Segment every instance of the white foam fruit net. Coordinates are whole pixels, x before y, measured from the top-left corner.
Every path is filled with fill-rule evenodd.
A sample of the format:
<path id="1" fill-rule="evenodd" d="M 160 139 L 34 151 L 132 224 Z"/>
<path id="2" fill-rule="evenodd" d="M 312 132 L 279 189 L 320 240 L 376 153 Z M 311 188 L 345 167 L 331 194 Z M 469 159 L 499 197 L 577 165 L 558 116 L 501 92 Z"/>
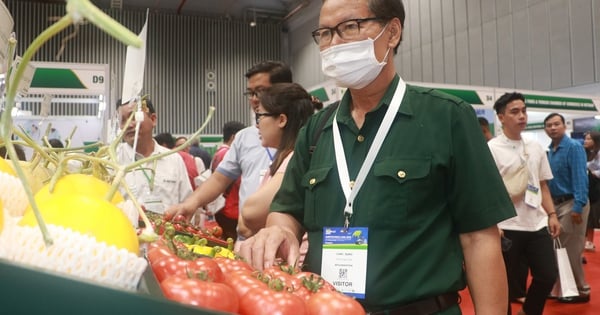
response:
<path id="1" fill-rule="evenodd" d="M 0 235 L 0 256 L 9 260 L 89 280 L 98 283 L 130 290 L 136 290 L 142 274 L 147 266 L 147 260 L 126 250 L 117 248 L 98 241 L 93 237 L 82 234 L 63 227 L 47 224 L 49 232 L 53 239 L 54 244 L 49 247 L 45 246 L 39 227 L 24 227 L 6 223 L 4 231 Z"/>
<path id="2" fill-rule="evenodd" d="M 0 171 L 0 198 L 2 201 L 4 206 L 8 212 L 12 216 L 22 216 L 29 203 L 24 189 L 22 183 L 19 178 Z"/>

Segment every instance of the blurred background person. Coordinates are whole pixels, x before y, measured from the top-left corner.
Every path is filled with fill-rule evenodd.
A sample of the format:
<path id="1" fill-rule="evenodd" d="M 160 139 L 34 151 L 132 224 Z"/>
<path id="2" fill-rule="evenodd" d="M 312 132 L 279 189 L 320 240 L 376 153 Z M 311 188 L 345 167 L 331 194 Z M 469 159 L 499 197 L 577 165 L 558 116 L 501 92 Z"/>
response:
<path id="1" fill-rule="evenodd" d="M 590 211 L 587 222 L 586 241 L 584 250 L 592 252 L 595 251 L 594 236 L 594 229 L 600 227 L 600 155 L 600 132 L 596 131 L 590 131 L 585 134 L 584 142 L 584 146 L 587 156 L 587 162 L 589 185 L 589 190 L 588 195 L 590 202 Z"/>
<path id="2" fill-rule="evenodd" d="M 189 180 L 193 190 L 196 188 L 195 179 L 204 169 L 200 170 L 198 169 L 193 156 L 183 150 L 177 152 L 182 158 L 184 162 Z M 154 138 L 158 144 L 168 149 L 172 149 L 176 146 L 174 138 L 171 133 L 159 133 Z"/>
<path id="3" fill-rule="evenodd" d="M 239 212 L 239 193 L 241 177 L 238 177 L 234 182 L 229 185 L 223 194 L 225 200 L 225 204 L 222 210 L 218 211 L 215 215 L 215 219 L 219 225 L 223 230 L 223 236 L 225 240 L 230 237 L 235 241 L 237 238 L 237 228 Z M 234 139 L 237 132 L 245 128 L 245 125 L 237 121 L 231 121 L 226 123 L 225 123 L 222 129 L 223 135 L 223 142 L 216 151 L 211 164 L 211 171 L 214 172 L 228 151 Z"/>
<path id="4" fill-rule="evenodd" d="M 478 120 L 481 127 L 482 132 L 486 141 L 490 141 L 493 137 L 492 132 L 491 134 L 489 123 L 487 119 L 483 117 L 478 117 Z"/>
<path id="5" fill-rule="evenodd" d="M 197 168 L 200 174 L 205 170 L 209 169 L 210 167 L 212 157 L 209 152 L 204 149 L 200 147 L 198 140 L 196 139 L 188 146 L 182 150 L 188 153 L 193 156 L 196 162 Z M 175 139 L 175 147 L 179 146 L 186 142 L 188 138 L 184 136 L 180 136 Z"/>

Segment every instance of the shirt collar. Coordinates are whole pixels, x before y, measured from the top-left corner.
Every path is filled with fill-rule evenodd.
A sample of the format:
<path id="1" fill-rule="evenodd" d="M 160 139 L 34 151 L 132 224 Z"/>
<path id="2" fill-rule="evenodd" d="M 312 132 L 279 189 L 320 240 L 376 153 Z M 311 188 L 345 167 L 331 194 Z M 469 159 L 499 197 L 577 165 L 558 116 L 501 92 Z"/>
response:
<path id="1" fill-rule="evenodd" d="M 338 109 L 337 118 L 339 123 L 347 124 L 352 121 L 352 117 L 350 111 L 351 95 L 349 90 L 346 90 L 340 101 Z M 400 77 L 397 73 L 391 82 L 388 87 L 384 95 L 375 108 L 371 112 L 377 111 L 383 106 L 389 106 L 398 85 Z M 412 110 L 403 104 L 398 111 L 399 112 L 407 115 L 412 116 Z M 333 121 L 332 119 L 329 119 L 327 123 L 323 126 L 326 128 L 331 126 Z"/>
<path id="2" fill-rule="evenodd" d="M 135 154 L 137 160 L 144 158 L 141 154 L 135 153 L 132 146 L 131 146 L 127 143 L 123 143 L 121 147 L 122 147 L 124 153 L 127 160 L 129 161 L 133 161 L 134 155 Z M 161 146 L 153 139 L 154 144 L 154 148 L 153 151 L 150 156 L 158 154 L 170 150 Z"/>

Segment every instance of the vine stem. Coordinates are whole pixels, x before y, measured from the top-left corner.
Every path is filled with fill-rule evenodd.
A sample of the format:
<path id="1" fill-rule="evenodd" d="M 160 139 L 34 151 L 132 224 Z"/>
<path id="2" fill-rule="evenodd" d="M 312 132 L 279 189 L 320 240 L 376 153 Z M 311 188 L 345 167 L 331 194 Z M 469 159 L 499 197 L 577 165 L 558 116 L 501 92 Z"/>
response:
<path id="1" fill-rule="evenodd" d="M 25 52 L 17 68 L 14 78 L 9 87 L 7 93 L 5 110 L 0 119 L 0 132 L 9 156 L 20 179 L 41 231 L 46 247 L 52 246 L 53 241 L 37 205 L 35 202 L 32 190 L 27 183 L 26 176 L 18 160 L 17 153 L 11 140 L 12 128 L 12 112 L 15 102 L 15 97 L 17 92 L 18 84 L 24 74 L 25 69 L 35 53 L 39 50 L 40 47 L 52 37 L 71 25 L 73 20 L 68 14 L 52 25 L 37 36 Z"/>

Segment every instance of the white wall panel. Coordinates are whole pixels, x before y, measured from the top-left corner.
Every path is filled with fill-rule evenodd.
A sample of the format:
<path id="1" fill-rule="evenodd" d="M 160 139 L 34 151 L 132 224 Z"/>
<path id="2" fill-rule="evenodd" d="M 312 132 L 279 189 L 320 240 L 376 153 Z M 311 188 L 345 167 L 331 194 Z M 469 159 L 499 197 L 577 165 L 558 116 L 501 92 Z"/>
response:
<path id="1" fill-rule="evenodd" d="M 420 22 L 420 18 L 419 13 L 420 15 L 419 5 L 420 1 L 410 1 L 406 9 L 406 15 L 405 27 L 408 23 L 407 30 L 408 36 L 407 38 L 409 43 L 411 47 L 419 47 L 422 45 L 421 36 Z"/>
<path id="2" fill-rule="evenodd" d="M 483 22 L 495 20 L 496 18 L 496 1 L 498 0 L 481 0 L 481 17 Z"/>
<path id="3" fill-rule="evenodd" d="M 442 12 L 442 19 L 443 35 L 444 37 L 456 34 L 455 33 L 455 21 L 456 17 L 454 9 L 454 0 L 441 0 L 442 8 L 441 6 Z"/>
<path id="4" fill-rule="evenodd" d="M 412 72 L 412 52 L 408 49 L 399 54 L 401 65 L 400 67 L 396 66 L 398 73 L 404 78 L 411 78 L 413 77 Z M 398 57 L 398 56 L 394 57 L 397 61 Z"/>
<path id="5" fill-rule="evenodd" d="M 483 47 L 483 61 L 484 65 L 483 69 L 484 79 L 483 81 L 485 86 L 497 86 L 499 82 L 498 67 L 498 43 L 496 31 L 496 21 L 492 20 L 491 22 L 487 22 L 483 24 L 483 31 L 482 35 Z"/>
<path id="6" fill-rule="evenodd" d="M 413 78 L 413 80 L 419 81 L 423 81 L 423 73 L 422 68 L 423 56 L 421 47 L 416 47 L 411 50 L 411 70 L 412 74 L 411 78 Z"/>
<path id="7" fill-rule="evenodd" d="M 542 3 L 531 7 L 529 11 L 529 20 L 530 36 L 527 42 L 522 41 L 518 42 L 515 41 L 515 48 L 519 45 L 529 45 L 531 57 L 532 88 L 538 90 L 547 90 L 551 89 L 551 71 L 550 62 L 551 50 L 549 39 L 549 35 L 548 31 L 550 22 L 548 18 L 548 12 L 545 4 Z M 516 23 L 521 19 L 517 16 L 521 13 L 515 13 L 515 37 L 517 33 Z M 517 87 L 522 88 L 518 84 Z M 519 82 L 517 77 L 517 83 Z"/>
<path id="8" fill-rule="evenodd" d="M 464 31 L 456 34 L 456 53 L 457 59 L 456 63 L 457 67 L 457 84 L 470 84 L 470 65 L 471 63 L 469 53 L 469 39 L 467 31 Z"/>
<path id="9" fill-rule="evenodd" d="M 433 64 L 432 49 L 432 45 L 433 44 L 429 43 L 422 46 L 422 78 L 421 80 L 425 82 L 432 82 L 433 80 Z"/>
<path id="10" fill-rule="evenodd" d="M 429 3 L 429 0 L 423 0 L 419 2 L 419 11 L 420 23 L 419 28 L 420 26 L 421 39 L 422 45 L 431 44 L 431 15 Z"/>
<path id="11" fill-rule="evenodd" d="M 456 36 L 453 35 L 445 37 L 443 42 L 444 46 L 443 50 L 444 52 L 444 79 L 441 81 L 435 81 L 438 82 L 445 82 L 451 84 L 457 83 L 457 59 L 458 61 L 456 46 Z"/>
<path id="12" fill-rule="evenodd" d="M 509 50 L 506 51 L 506 55 L 511 54 L 514 56 L 514 65 L 513 65 L 515 76 L 514 85 L 500 85 L 503 87 L 517 87 L 527 89 L 532 89 L 533 82 L 532 73 L 532 58 L 531 47 L 534 46 L 531 36 L 530 24 L 535 18 L 533 14 L 530 16 L 527 11 L 518 11 L 520 12 L 515 12 L 510 16 L 512 31 L 513 32 L 507 36 L 512 36 L 512 44 L 514 48 L 514 54 Z M 546 60 L 549 60 L 549 53 L 547 47 L 540 47 L 542 54 L 543 52 L 547 56 Z M 503 32 L 511 28 L 509 25 L 508 27 L 500 29 Z M 549 85 L 549 70 L 548 68 L 547 76 Z M 542 29 L 546 27 L 545 25 L 540 25 Z M 546 16 L 545 9 L 542 13 Z"/>
<path id="13" fill-rule="evenodd" d="M 467 11 L 468 27 L 471 28 L 477 27 L 481 27 L 482 23 L 481 10 L 481 0 L 467 0 Z"/>
<path id="14" fill-rule="evenodd" d="M 511 14 L 511 0 L 497 0 L 495 1 L 496 7 L 496 14 L 498 18 L 506 16 L 510 14 Z"/>
<path id="15" fill-rule="evenodd" d="M 454 7 L 455 29 L 455 33 L 460 33 L 467 30 L 468 26 L 467 5 L 467 0 L 454 0 Z"/>
<path id="16" fill-rule="evenodd" d="M 499 79 L 498 86 L 505 87 L 511 87 L 515 86 L 515 61 L 517 52 L 513 44 L 513 32 L 512 15 L 506 15 L 498 18 L 497 29 L 497 36 L 498 45 L 497 49 L 498 53 L 498 75 Z M 522 71 L 529 73 L 529 59 L 527 59 L 527 63 L 525 69 Z M 529 55 L 529 48 L 527 44 L 525 47 L 526 53 L 526 59 Z"/>
<path id="17" fill-rule="evenodd" d="M 441 40 L 443 37 L 443 19 L 448 18 L 449 20 L 449 17 L 442 16 L 442 12 L 441 1 L 443 0 L 431 0 L 430 6 L 431 24 L 431 31 L 432 41 Z"/>
<path id="18" fill-rule="evenodd" d="M 573 17 L 578 17 L 571 19 L 570 33 L 572 56 L 572 73 L 573 85 L 577 85 L 588 84 L 594 82 L 594 66 L 590 66 L 594 64 L 594 49 L 592 16 L 593 18 L 592 4 L 591 0 L 570 0 L 570 10 Z"/>
<path id="19" fill-rule="evenodd" d="M 433 61 L 432 66 L 433 74 L 433 78 L 432 82 L 444 82 L 444 47 L 443 40 L 439 39 L 434 41 L 432 45 L 432 55 Z"/>
<path id="20" fill-rule="evenodd" d="M 561 0 L 552 0 L 548 2 L 549 29 L 551 65 L 551 88 L 556 89 L 571 86 L 572 80 L 572 62 L 571 49 L 570 26 L 568 16 L 564 14 L 569 12 L 569 5 L 567 1 Z"/>
<path id="21" fill-rule="evenodd" d="M 600 82 L 600 0 L 593 0 L 592 4 L 593 20 L 592 22 L 594 35 L 593 37 L 594 45 L 593 49 L 594 49 L 595 76 L 595 82 Z"/>
<path id="22" fill-rule="evenodd" d="M 483 55 L 482 32 L 482 27 L 474 27 L 469 29 L 468 34 L 469 60 L 469 64 L 470 84 L 479 85 L 484 85 L 483 74 Z"/>

